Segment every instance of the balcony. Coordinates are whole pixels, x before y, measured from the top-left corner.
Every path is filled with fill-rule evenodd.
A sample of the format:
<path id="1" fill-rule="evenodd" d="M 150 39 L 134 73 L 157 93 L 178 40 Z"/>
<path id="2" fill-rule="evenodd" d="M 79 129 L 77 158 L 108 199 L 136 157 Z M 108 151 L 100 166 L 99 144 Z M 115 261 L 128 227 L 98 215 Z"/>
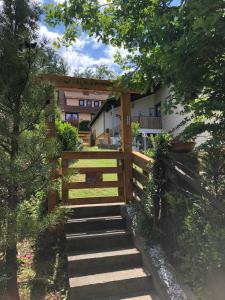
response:
<path id="1" fill-rule="evenodd" d="M 132 122 L 138 122 L 140 124 L 140 128 L 147 129 L 162 129 L 162 121 L 161 117 L 143 116 L 137 116 L 139 117 L 132 116 L 131 118 Z"/>
<path id="2" fill-rule="evenodd" d="M 77 120 L 73 119 L 67 119 L 69 120 L 64 121 L 69 123 L 74 127 L 78 127 L 79 123 L 79 120 L 75 119 Z"/>

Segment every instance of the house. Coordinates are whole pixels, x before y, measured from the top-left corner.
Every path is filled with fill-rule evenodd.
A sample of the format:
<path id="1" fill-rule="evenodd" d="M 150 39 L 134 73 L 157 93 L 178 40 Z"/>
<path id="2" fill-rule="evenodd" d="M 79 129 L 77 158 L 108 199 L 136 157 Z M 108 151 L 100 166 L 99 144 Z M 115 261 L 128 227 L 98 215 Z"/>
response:
<path id="1" fill-rule="evenodd" d="M 73 89 L 66 91 L 62 89 L 58 93 L 58 103 L 61 115 L 62 120 L 70 123 L 77 128 L 81 121 L 92 121 L 95 116 L 104 103 L 108 97 L 110 93 L 102 92 L 92 92 L 84 91 Z"/>
<path id="2" fill-rule="evenodd" d="M 177 107 L 172 114 L 165 114 L 162 108 L 170 96 L 170 92 L 168 87 L 160 87 L 155 91 L 146 95 L 141 95 L 133 94 L 131 97 L 131 122 L 138 122 L 140 126 L 138 141 L 142 146 L 146 150 L 148 141 L 147 136 L 161 133 L 171 133 L 175 138 L 183 129 L 183 127 L 176 128 L 184 118 L 182 111 L 182 106 Z M 120 101 L 112 98 L 106 101 L 100 109 L 99 111 L 90 123 L 91 129 L 97 145 L 102 143 L 110 145 L 119 144 L 120 136 Z M 198 144 L 205 140 L 206 136 L 202 136 L 197 139 Z"/>

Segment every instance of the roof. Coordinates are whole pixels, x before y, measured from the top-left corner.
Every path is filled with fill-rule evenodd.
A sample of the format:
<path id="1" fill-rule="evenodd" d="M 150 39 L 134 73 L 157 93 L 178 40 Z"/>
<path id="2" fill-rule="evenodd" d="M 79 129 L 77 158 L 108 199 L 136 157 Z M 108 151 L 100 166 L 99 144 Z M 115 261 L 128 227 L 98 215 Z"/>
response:
<path id="1" fill-rule="evenodd" d="M 101 107 L 98 112 L 90 123 L 90 126 L 92 126 L 101 114 L 103 111 L 108 112 L 111 108 L 113 104 L 115 108 L 116 107 L 120 106 L 120 99 L 121 98 L 117 99 L 114 97 L 107 99 L 103 105 Z M 131 102 L 138 100 L 155 93 L 155 90 L 154 92 L 150 92 L 145 94 L 131 94 Z"/>

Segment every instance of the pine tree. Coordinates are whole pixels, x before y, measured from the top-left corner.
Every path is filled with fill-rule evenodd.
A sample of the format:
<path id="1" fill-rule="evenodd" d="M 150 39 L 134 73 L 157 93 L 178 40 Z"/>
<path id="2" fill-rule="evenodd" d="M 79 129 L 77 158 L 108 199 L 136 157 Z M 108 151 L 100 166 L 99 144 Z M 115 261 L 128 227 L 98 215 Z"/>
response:
<path id="1" fill-rule="evenodd" d="M 40 191 L 48 190 L 51 166 L 49 162 L 49 153 L 54 154 L 55 148 L 51 145 L 52 141 L 46 141 L 45 136 L 45 129 L 40 123 L 44 118 L 43 110 L 47 108 L 51 109 L 49 105 L 49 99 L 53 98 L 53 88 L 49 83 L 38 80 L 38 73 L 45 72 L 53 67 L 56 61 L 55 59 L 52 65 L 48 58 L 44 64 L 43 57 L 49 58 L 47 50 L 36 43 L 37 21 L 40 13 L 39 8 L 35 6 L 28 0 L 4 0 L 1 10 L 0 21 L 0 159 L 0 205 L 6 209 L 7 215 L 5 215 L 6 233 L 6 245 L 5 249 L 6 273 L 7 280 L 6 284 L 7 298 L 14 300 L 19 299 L 17 280 L 17 263 L 18 211 L 22 203 L 30 199 L 35 199 Z"/>

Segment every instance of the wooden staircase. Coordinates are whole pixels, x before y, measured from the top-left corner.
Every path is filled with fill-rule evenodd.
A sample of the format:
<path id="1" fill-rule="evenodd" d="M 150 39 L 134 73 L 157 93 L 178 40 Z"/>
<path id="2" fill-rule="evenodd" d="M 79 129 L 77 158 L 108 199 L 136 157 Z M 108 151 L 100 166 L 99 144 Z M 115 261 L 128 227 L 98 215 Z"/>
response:
<path id="1" fill-rule="evenodd" d="M 141 253 L 133 246 L 132 233 L 128 232 L 123 219 L 120 214 L 120 204 L 100 204 L 96 205 L 86 205 L 73 207 L 70 218 L 65 226 L 67 243 L 68 263 L 68 268 L 71 296 L 71 300 L 101 300 L 138 299 L 142 300 L 159 299 L 154 290 L 152 280 L 150 275 L 145 273 L 142 267 Z"/>

